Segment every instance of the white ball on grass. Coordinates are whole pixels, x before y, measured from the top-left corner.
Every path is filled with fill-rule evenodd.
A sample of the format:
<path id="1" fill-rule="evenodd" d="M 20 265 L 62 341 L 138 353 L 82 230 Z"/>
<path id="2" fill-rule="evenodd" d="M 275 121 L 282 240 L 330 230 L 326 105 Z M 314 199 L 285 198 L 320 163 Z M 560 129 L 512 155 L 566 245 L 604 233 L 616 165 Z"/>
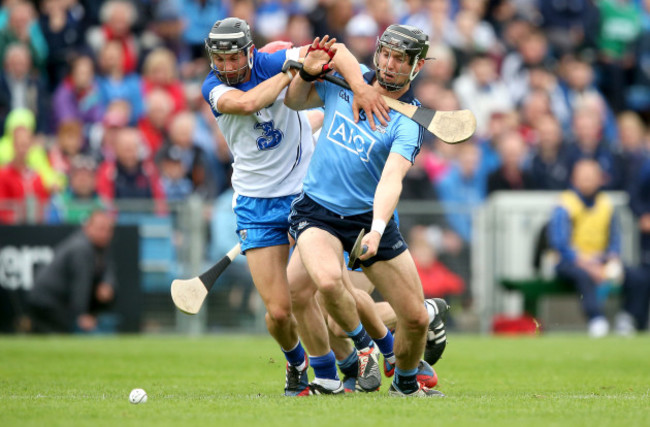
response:
<path id="1" fill-rule="evenodd" d="M 129 397 L 129 402 L 133 404 L 146 403 L 147 401 L 147 394 L 144 390 L 140 388 L 136 388 L 131 391 Z"/>

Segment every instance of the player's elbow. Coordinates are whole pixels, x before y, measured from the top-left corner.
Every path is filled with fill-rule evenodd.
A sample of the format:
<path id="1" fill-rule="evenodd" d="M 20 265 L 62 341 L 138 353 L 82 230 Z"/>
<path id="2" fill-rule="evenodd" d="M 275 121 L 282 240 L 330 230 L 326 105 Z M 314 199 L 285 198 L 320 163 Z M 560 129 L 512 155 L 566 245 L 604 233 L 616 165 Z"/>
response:
<path id="1" fill-rule="evenodd" d="M 253 99 L 250 99 L 246 100 L 240 100 L 239 105 L 239 109 L 242 115 L 250 115 L 255 113 L 261 109 L 262 107 L 258 105 L 258 103 Z"/>
<path id="2" fill-rule="evenodd" d="M 298 110 L 300 105 L 300 102 L 297 100 L 293 98 L 285 97 L 284 102 L 285 105 L 289 108 L 294 110 Z"/>

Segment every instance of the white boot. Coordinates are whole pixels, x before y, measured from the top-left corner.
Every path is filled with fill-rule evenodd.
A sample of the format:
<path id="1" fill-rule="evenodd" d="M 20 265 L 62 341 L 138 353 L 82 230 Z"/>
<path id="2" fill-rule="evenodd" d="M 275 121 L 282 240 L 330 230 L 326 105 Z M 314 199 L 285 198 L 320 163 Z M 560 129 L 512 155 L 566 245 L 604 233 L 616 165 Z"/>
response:
<path id="1" fill-rule="evenodd" d="M 636 330 L 634 322 L 634 318 L 628 313 L 623 310 L 616 315 L 614 323 L 615 323 L 615 330 L 616 334 L 623 336 L 632 336 L 635 334 Z"/>

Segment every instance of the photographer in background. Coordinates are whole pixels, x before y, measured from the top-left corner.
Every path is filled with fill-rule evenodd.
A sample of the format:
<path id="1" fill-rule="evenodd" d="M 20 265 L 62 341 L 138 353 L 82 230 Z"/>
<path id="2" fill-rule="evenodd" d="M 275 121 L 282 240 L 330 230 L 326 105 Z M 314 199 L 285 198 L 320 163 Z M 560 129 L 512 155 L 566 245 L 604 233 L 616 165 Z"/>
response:
<path id="1" fill-rule="evenodd" d="M 114 219 L 112 214 L 106 211 L 97 210 L 92 212 L 84 224 L 82 229 L 68 237 L 56 247 L 52 263 L 42 269 L 36 277 L 33 288 L 28 298 L 33 332 L 43 333 L 99 332 L 98 314 L 109 309 L 115 298 L 115 275 L 108 249 L 113 238 L 114 226 Z"/>

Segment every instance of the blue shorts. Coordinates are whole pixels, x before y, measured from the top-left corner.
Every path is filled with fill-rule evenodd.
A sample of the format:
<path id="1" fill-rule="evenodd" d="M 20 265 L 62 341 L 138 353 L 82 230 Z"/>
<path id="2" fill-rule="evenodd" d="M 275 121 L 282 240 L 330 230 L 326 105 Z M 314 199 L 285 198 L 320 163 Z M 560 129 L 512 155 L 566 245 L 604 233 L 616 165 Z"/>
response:
<path id="1" fill-rule="evenodd" d="M 301 233 L 312 227 L 321 229 L 331 234 L 341 241 L 344 251 L 350 252 L 362 227 L 369 233 L 374 215 L 372 211 L 358 215 L 344 217 L 335 213 L 320 205 L 303 193 L 296 198 L 291 207 L 291 213 L 289 217 L 290 227 L 289 232 L 297 242 Z M 394 217 L 392 217 L 388 223 L 380 242 L 377 254 L 373 257 L 364 261 L 356 260 L 353 270 L 362 265 L 367 268 L 378 261 L 389 260 L 394 258 L 406 251 L 408 247 L 400 232 Z"/>
<path id="2" fill-rule="evenodd" d="M 238 195 L 235 202 L 234 211 L 236 215 L 236 231 L 238 235 L 242 252 L 250 249 L 289 244 L 288 233 L 289 226 L 288 217 L 291 208 L 291 204 L 297 195 L 272 198 L 257 198 Z"/>

